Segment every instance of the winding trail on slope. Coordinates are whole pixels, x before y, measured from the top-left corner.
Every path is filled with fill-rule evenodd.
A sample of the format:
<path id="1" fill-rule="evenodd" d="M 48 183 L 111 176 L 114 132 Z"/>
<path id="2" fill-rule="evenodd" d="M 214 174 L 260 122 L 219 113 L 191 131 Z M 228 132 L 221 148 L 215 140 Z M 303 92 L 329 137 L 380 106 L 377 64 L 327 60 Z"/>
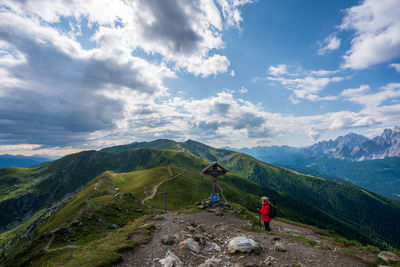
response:
<path id="1" fill-rule="evenodd" d="M 142 200 L 142 204 L 146 205 L 148 208 L 149 206 L 143 203 L 147 200 L 148 200 L 152 199 L 156 194 L 159 187 L 160 186 L 164 183 L 172 180 L 183 174 L 186 171 L 184 170 L 180 173 L 174 176 L 170 166 L 168 166 L 168 170 L 170 177 L 166 180 L 162 181 L 154 186 L 151 190 L 151 194 L 144 199 Z M 53 249 L 49 249 L 55 237 L 54 233 L 60 229 L 62 227 L 58 227 L 50 232 L 51 236 L 50 240 L 49 241 L 43 249 L 47 252 L 55 251 L 68 248 L 81 248 L 82 246 L 69 245 L 62 247 Z M 85 202 L 87 206 L 85 210 L 89 210 L 92 204 L 90 202 L 88 198 L 85 198 Z M 97 186 L 102 182 L 101 180 L 95 184 L 95 190 L 97 190 Z M 73 223 L 71 221 L 66 227 L 71 227 L 69 226 Z M 81 209 L 79 213 L 81 214 L 85 209 Z M 114 184 L 115 186 L 115 181 Z M 154 209 L 157 210 L 159 209 Z"/>
<path id="2" fill-rule="evenodd" d="M 183 174 L 186 171 L 184 170 L 180 173 L 174 176 L 172 176 L 173 174 L 169 166 L 168 165 L 168 170 L 171 176 L 171 177 L 166 180 L 162 181 L 154 186 L 153 187 L 150 192 L 151 192 L 151 194 L 143 199 L 142 202 L 143 205 L 145 201 L 148 200 L 152 199 L 156 194 L 159 187 L 160 186 L 164 183 L 172 180 Z"/>

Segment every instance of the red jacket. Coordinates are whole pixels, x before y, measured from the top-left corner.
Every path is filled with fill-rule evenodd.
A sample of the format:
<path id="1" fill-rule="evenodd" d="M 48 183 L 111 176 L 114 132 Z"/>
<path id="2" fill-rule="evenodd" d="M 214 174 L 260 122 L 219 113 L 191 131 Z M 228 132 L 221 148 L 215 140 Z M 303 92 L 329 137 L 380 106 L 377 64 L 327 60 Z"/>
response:
<path id="1" fill-rule="evenodd" d="M 271 218 L 269 216 L 270 206 L 270 202 L 266 202 L 262 204 L 262 208 L 258 210 L 261 214 L 261 220 L 263 221 L 270 222 L 271 220 Z"/>

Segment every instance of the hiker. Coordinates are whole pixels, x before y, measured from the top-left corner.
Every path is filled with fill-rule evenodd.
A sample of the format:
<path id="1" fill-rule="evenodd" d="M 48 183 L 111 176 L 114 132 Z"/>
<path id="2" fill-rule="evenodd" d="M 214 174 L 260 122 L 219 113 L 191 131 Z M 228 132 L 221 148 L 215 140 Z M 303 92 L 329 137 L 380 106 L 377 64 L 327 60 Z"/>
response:
<path id="1" fill-rule="evenodd" d="M 263 196 L 261 199 L 262 203 L 262 208 L 258 210 L 261 214 L 261 219 L 264 223 L 265 229 L 267 231 L 271 231 L 270 228 L 270 223 L 271 219 L 269 215 L 270 209 L 270 204 L 268 197 Z"/>

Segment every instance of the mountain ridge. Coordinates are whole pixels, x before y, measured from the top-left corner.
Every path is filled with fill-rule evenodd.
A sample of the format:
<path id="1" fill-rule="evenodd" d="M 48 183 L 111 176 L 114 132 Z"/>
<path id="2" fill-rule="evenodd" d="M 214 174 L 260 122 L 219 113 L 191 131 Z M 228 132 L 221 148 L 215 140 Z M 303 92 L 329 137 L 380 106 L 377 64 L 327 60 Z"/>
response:
<path id="1" fill-rule="evenodd" d="M 239 149 L 229 148 L 233 150 L 243 152 L 249 154 L 266 162 L 279 163 L 283 162 L 294 155 L 300 155 L 306 157 L 325 157 L 353 161 L 360 161 L 377 159 L 381 159 L 388 157 L 400 156 L 400 126 L 396 126 L 392 129 L 386 127 L 380 135 L 370 138 L 351 132 L 343 136 L 324 141 L 320 141 L 309 146 L 299 148 L 285 145 L 281 146 L 268 146 L 244 147 Z"/>
<path id="2" fill-rule="evenodd" d="M 216 160 L 231 172 L 221 179 L 221 183 L 228 182 L 238 188 L 237 193 L 229 196 L 233 200 L 244 193 L 249 194 L 257 193 L 257 198 L 252 197 L 252 201 L 241 199 L 242 203 L 248 203 L 250 207 L 257 204 L 260 196 L 267 195 L 276 200 L 278 205 L 285 216 L 301 222 L 327 227 L 353 239 L 383 247 L 392 245 L 400 247 L 400 240 L 395 239 L 400 236 L 398 226 L 400 215 L 400 202 L 395 201 L 342 182 L 334 182 L 327 179 L 302 174 L 277 166 L 262 162 L 246 154 L 224 149 L 219 149 L 191 140 L 182 143 L 163 139 L 150 142 L 133 143 L 125 146 L 110 147 L 99 151 L 87 151 L 70 155 L 36 168 L 24 170 L 30 173 L 32 180 L 28 181 L 25 195 L 22 190 L 17 188 L 15 194 L 0 202 L 0 214 L 5 215 L 14 215 L 1 217 L 2 229 L 11 222 L 17 212 L 20 217 L 29 212 L 36 211 L 84 188 L 103 172 L 110 171 L 116 174 L 173 165 L 190 171 L 191 176 L 183 176 L 176 180 L 181 191 L 192 176 L 199 176 L 199 171 L 211 161 Z M 12 172 L 7 177 L 15 178 L 23 170 L 5 169 Z M 372 216 L 379 216 L 391 219 L 380 221 L 368 220 Z M 25 209 L 15 209 L 16 205 L 21 207 L 19 200 L 24 199 Z M 156 146 L 173 148 L 175 150 L 157 149 Z M 0 176 L 0 182 L 5 179 Z M 171 188 L 167 191 L 177 191 Z"/>
<path id="3" fill-rule="evenodd" d="M 300 179 L 294 177 L 292 172 L 286 169 L 262 162 L 248 155 L 238 152 L 214 148 L 195 141 L 188 142 L 175 142 L 180 146 L 174 145 L 180 149 L 190 150 L 191 154 L 200 155 L 211 161 L 218 159 L 218 162 L 238 176 L 242 177 L 276 190 L 288 193 L 302 200 L 317 206 L 323 210 L 328 210 L 339 216 L 344 216 L 343 211 L 339 206 L 346 206 L 346 201 L 351 202 L 357 201 L 367 196 L 376 199 L 381 199 L 380 195 L 364 190 L 357 191 L 357 187 L 341 182 L 332 182 L 328 180 L 320 178 L 310 178 L 313 176 L 304 176 Z M 325 185 L 329 184 L 333 188 L 337 187 L 345 189 L 348 193 L 336 197 L 342 203 L 327 202 L 322 201 L 326 198 L 325 194 L 331 194 Z M 362 216 L 359 210 L 347 211 L 345 216 L 346 220 L 354 220 L 355 217 Z M 144 147 L 147 143 L 150 148 L 156 145 L 160 140 L 149 142 L 142 142 L 139 146 Z M 383 202 L 377 201 L 382 204 L 387 201 L 395 203 L 398 207 L 400 203 L 394 200 L 383 198 Z M 391 216 L 382 206 L 379 210 L 385 213 L 385 216 Z M 302 195 L 303 190 L 306 192 L 314 192 L 311 194 L 307 193 L 307 198 Z M 132 144 L 128 144 L 125 149 L 132 149 Z M 400 213 L 395 218 L 400 224 Z M 358 207 L 363 205 L 362 203 L 354 205 Z M 353 191 L 357 196 L 351 196 Z M 264 179 L 261 177 L 269 177 L 269 179 Z M 385 235 L 391 235 L 388 231 Z M 317 190 L 312 188 L 318 186 Z M 120 151 L 124 147 L 119 147 Z M 305 184 L 310 184 L 310 186 L 305 186 Z M 358 223 L 365 220 L 361 219 Z"/>

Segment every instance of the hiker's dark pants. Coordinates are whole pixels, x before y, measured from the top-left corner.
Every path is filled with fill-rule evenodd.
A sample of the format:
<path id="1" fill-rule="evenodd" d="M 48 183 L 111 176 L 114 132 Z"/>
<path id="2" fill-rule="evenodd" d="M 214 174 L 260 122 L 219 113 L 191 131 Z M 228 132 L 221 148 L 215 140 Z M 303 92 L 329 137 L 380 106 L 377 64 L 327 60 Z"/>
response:
<path id="1" fill-rule="evenodd" d="M 268 222 L 264 221 L 265 230 L 268 231 L 270 231 L 270 222 Z"/>

